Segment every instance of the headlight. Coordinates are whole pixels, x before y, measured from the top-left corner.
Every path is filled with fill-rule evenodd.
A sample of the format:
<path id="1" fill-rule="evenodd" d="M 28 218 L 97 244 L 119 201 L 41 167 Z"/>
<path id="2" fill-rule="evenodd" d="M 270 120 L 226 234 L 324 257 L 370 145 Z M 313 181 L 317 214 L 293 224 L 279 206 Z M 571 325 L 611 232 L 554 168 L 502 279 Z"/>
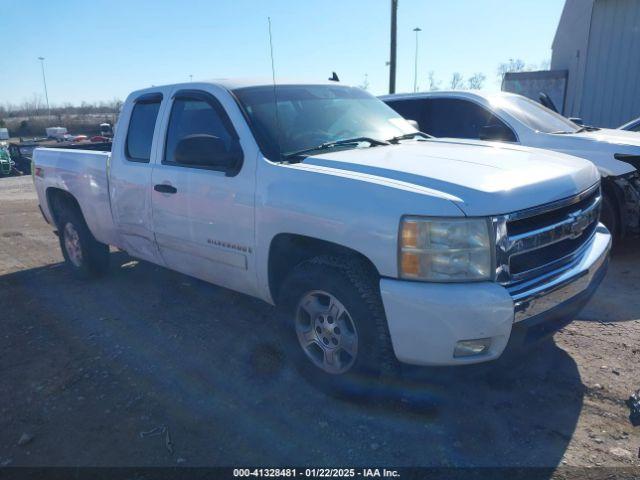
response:
<path id="1" fill-rule="evenodd" d="M 399 269 L 401 278 L 438 282 L 490 280 L 491 276 L 492 257 L 489 230 L 489 223 L 487 219 L 431 219 L 419 217 L 404 217 L 401 223 L 400 232 Z"/>

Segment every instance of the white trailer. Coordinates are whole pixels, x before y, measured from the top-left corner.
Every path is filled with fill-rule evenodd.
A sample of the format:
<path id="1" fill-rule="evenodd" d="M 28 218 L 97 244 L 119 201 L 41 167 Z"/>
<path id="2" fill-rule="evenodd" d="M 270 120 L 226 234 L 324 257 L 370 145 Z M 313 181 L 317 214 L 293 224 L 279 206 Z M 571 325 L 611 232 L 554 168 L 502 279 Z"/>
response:
<path id="1" fill-rule="evenodd" d="M 64 127 L 47 127 L 45 131 L 46 131 L 46 136 L 50 138 L 62 138 L 68 133 L 66 128 Z"/>

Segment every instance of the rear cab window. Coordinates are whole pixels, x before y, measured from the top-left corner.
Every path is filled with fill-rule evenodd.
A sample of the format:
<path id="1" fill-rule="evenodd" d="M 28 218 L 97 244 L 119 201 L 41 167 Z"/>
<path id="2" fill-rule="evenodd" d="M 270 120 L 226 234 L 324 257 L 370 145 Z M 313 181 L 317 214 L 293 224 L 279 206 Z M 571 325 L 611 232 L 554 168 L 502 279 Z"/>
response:
<path id="1" fill-rule="evenodd" d="M 151 94 L 140 97 L 136 100 L 132 110 L 127 133 L 126 144 L 126 156 L 129 161 L 144 163 L 149 163 L 154 132 L 162 98 L 162 94 Z"/>

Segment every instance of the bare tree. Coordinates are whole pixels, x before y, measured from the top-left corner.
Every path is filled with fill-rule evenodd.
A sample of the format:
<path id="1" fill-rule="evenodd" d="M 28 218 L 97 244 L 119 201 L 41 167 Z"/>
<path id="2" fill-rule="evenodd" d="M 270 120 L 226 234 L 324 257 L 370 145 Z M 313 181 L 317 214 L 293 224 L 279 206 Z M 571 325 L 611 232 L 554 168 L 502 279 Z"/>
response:
<path id="1" fill-rule="evenodd" d="M 486 77 L 483 73 L 477 72 L 472 76 L 468 79 L 467 83 L 468 89 L 473 90 L 477 90 L 481 89 L 486 78 Z"/>
<path id="2" fill-rule="evenodd" d="M 431 91 L 435 91 L 440 89 L 441 82 L 435 78 L 435 72 L 433 71 L 429 71 L 428 75 L 429 89 Z"/>
<path id="3" fill-rule="evenodd" d="M 368 75 L 369 74 L 365 73 L 363 82 L 359 86 L 359 88 L 364 89 L 362 90 L 368 91 L 370 84 L 368 79 Z"/>
<path id="4" fill-rule="evenodd" d="M 455 90 L 464 88 L 464 80 L 462 75 L 458 72 L 454 72 L 451 79 L 450 86 L 451 90 Z"/>
<path id="5" fill-rule="evenodd" d="M 510 58 L 508 62 L 502 63 L 498 66 L 497 74 L 501 81 L 503 80 L 505 74 L 511 72 L 519 72 L 525 70 L 525 63 L 523 60 Z"/>

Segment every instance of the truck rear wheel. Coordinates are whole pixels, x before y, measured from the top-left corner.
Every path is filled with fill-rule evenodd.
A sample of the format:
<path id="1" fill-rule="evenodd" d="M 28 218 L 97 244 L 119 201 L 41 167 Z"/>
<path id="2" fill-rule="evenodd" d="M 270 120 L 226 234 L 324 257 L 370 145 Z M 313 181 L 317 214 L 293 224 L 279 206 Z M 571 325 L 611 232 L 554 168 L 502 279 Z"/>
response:
<path id="1" fill-rule="evenodd" d="M 395 372 L 396 362 L 392 348 L 376 275 L 360 260 L 347 257 L 321 256 L 301 263 L 290 273 L 281 288 L 280 305 L 292 338 L 292 348 L 298 370 L 314 385 L 343 393 L 366 394 L 377 387 L 382 376 Z"/>
<path id="2" fill-rule="evenodd" d="M 81 278 L 87 278 L 102 275 L 109 269 L 109 250 L 108 246 L 96 240 L 89 230 L 83 217 L 76 209 L 64 206 L 58 214 L 58 230 L 61 249 L 66 262 L 74 274 Z"/>

